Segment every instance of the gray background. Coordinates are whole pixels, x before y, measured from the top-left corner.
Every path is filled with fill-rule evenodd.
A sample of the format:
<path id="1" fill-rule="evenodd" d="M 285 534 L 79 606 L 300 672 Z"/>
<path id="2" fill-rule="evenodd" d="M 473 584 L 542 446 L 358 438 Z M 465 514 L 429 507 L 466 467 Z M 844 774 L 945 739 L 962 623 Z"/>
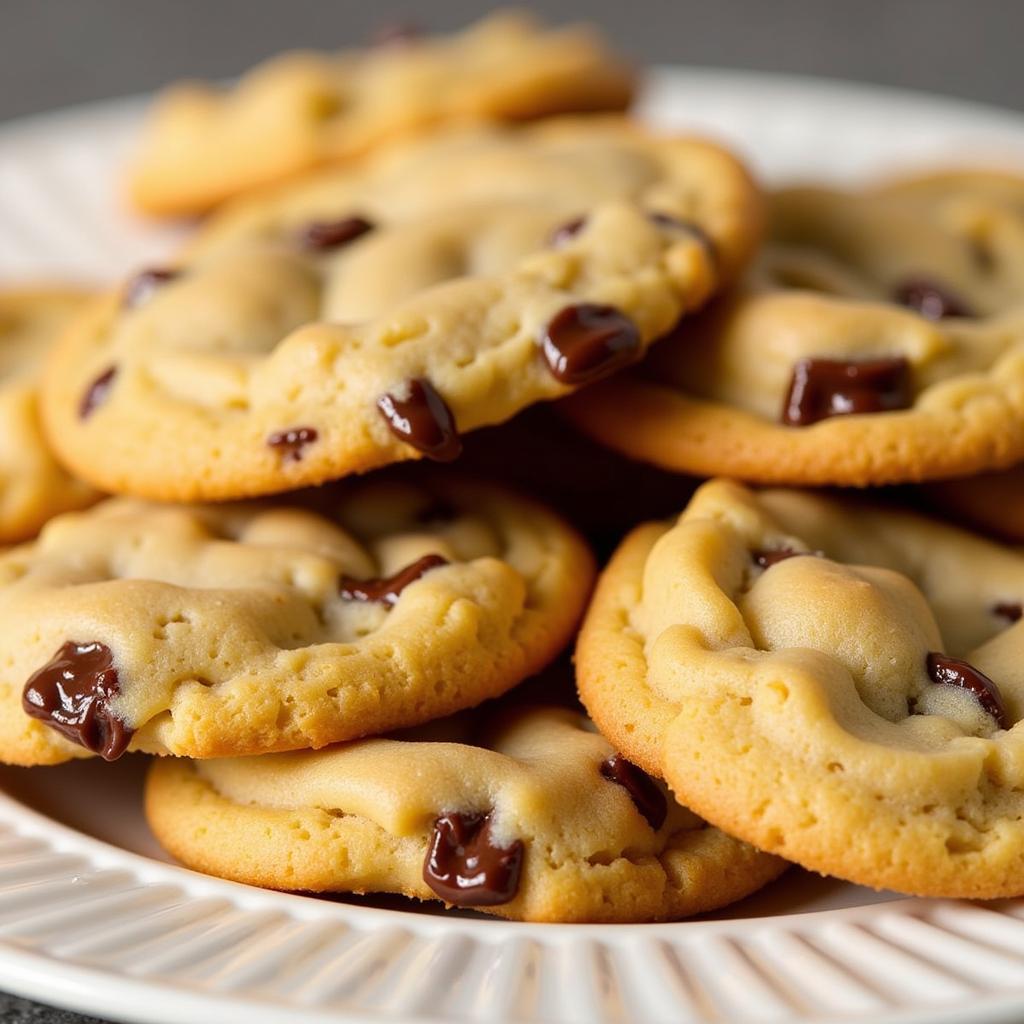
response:
<path id="1" fill-rule="evenodd" d="M 599 20 L 619 49 L 639 60 L 809 73 L 916 88 L 1024 108 L 1024 74 L 1021 54 L 1024 37 L 1024 2 L 1015 0 L 617 0 L 546 0 L 532 5 L 553 19 L 588 18 Z M 287 46 L 331 47 L 362 42 L 383 22 L 408 18 L 429 27 L 450 28 L 481 14 L 489 6 L 458 0 L 437 0 L 422 4 L 332 0 L 0 0 L 0 120 L 80 102 L 148 90 L 181 75 L 225 76 L 239 72 L 260 58 Z M 0 1020 L 6 1024 L 62 1024 L 83 1019 L 0 995 Z"/>
<path id="2" fill-rule="evenodd" d="M 914 87 L 1019 107 L 1024 105 L 1024 76 L 1021 71 L 1024 4 L 1017 0 L 634 0 L 541 0 L 532 5 L 553 19 L 590 18 L 601 21 L 617 46 L 637 59 L 813 73 Z M 406 17 L 437 29 L 455 26 L 487 10 L 489 5 L 456 0 L 404 4 L 387 0 L 0 0 L 0 120 L 69 103 L 150 89 L 180 74 L 229 76 L 275 50 L 290 46 L 329 47 L 363 41 L 383 21 Z"/>

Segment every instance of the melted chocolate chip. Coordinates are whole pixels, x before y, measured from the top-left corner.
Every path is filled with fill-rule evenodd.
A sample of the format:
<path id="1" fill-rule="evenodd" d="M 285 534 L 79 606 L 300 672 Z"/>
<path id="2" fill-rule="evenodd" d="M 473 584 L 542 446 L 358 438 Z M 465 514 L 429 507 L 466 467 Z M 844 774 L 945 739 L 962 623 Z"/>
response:
<path id="1" fill-rule="evenodd" d="M 302 448 L 318 439 L 317 429 L 310 427 L 295 427 L 273 433 L 269 435 L 266 442 L 269 447 L 279 451 L 285 461 L 302 461 Z"/>
<path id="2" fill-rule="evenodd" d="M 542 341 L 543 354 L 553 377 L 567 385 L 584 385 L 605 377 L 638 360 L 642 354 L 641 338 L 637 326 L 616 307 L 594 304 L 581 304 L 563 308 L 549 323 Z"/>
<path id="3" fill-rule="evenodd" d="M 556 247 L 564 243 L 574 237 L 582 230 L 586 223 L 586 218 L 582 216 L 573 219 L 561 225 L 552 232 L 550 239 L 550 244 Z"/>
<path id="4" fill-rule="evenodd" d="M 756 565 L 764 569 L 768 569 L 776 564 L 789 558 L 801 555 L 808 554 L 791 548 L 781 548 L 779 549 L 773 549 L 759 550 L 751 552 L 752 558 Z"/>
<path id="5" fill-rule="evenodd" d="M 101 405 L 105 402 L 111 389 L 117 373 L 117 368 L 112 366 L 99 375 L 89 386 L 81 399 L 78 410 L 80 419 L 86 419 Z"/>
<path id="6" fill-rule="evenodd" d="M 600 765 L 600 773 L 604 778 L 621 786 L 625 789 L 639 812 L 654 830 L 658 830 L 664 822 L 667 814 L 667 802 L 663 793 L 650 777 L 639 768 L 620 754 L 615 754 Z"/>
<path id="7" fill-rule="evenodd" d="M 858 361 L 844 361 L 828 359 L 804 358 L 796 364 L 782 411 L 781 422 L 791 426 L 805 426 L 833 416 L 890 411 L 907 408 L 912 400 L 909 362 L 902 357 Z"/>
<path id="8" fill-rule="evenodd" d="M 123 300 L 124 307 L 128 309 L 135 309 L 149 301 L 156 292 L 164 285 L 178 278 L 181 274 L 180 270 L 165 268 L 148 268 L 135 275 L 128 283 L 125 288 Z"/>
<path id="9" fill-rule="evenodd" d="M 1008 718 L 1001 694 L 995 682 L 966 662 L 937 652 L 932 652 L 927 655 L 927 671 L 933 682 L 942 685 L 955 685 L 968 690 L 975 696 L 983 710 L 994 718 L 999 728 L 1004 729 L 1009 728 Z"/>
<path id="10" fill-rule="evenodd" d="M 1004 619 L 1010 623 L 1015 623 L 1019 621 L 1024 613 L 1024 608 L 1020 602 L 999 602 L 993 606 L 992 611 L 995 615 Z"/>
<path id="11" fill-rule="evenodd" d="M 373 230 L 375 224 L 360 216 L 352 216 L 332 221 L 313 222 L 304 228 L 300 236 L 300 243 L 305 250 L 316 252 L 330 251 L 345 245 Z"/>
<path id="12" fill-rule="evenodd" d="M 431 569 L 448 564 L 448 560 L 437 554 L 427 554 L 390 577 L 359 580 L 345 576 L 339 580 L 339 591 L 342 599 L 366 602 L 380 602 L 392 606 L 396 604 L 404 588 L 421 577 Z"/>
<path id="13" fill-rule="evenodd" d="M 511 901 L 517 895 L 523 855 L 523 843 L 517 840 L 507 847 L 498 847 L 491 838 L 491 814 L 467 814 L 448 812 L 435 819 L 432 839 L 423 864 L 423 879 L 432 891 L 448 903 L 465 907 L 498 905 Z"/>
<path id="14" fill-rule="evenodd" d="M 718 254 L 715 242 L 701 226 L 692 221 L 682 219 L 672 215 L 661 212 L 652 212 L 649 216 L 652 222 L 661 227 L 679 231 L 690 235 L 702 244 L 713 261 L 717 262 Z"/>
<path id="15" fill-rule="evenodd" d="M 971 317 L 975 315 L 966 302 L 952 291 L 936 282 L 922 277 L 907 280 L 896 287 L 893 292 L 893 300 L 899 304 L 916 311 L 928 320 L 937 321 L 952 317 Z"/>
<path id="16" fill-rule="evenodd" d="M 120 757 L 127 747 L 133 732 L 110 708 L 110 701 L 119 694 L 119 680 L 111 649 L 99 642 L 82 643 L 69 641 L 60 648 L 49 662 L 34 673 L 27 682 L 23 691 L 22 706 L 27 715 L 42 721 L 66 737 L 110 761 Z"/>
<path id="17" fill-rule="evenodd" d="M 377 399 L 378 408 L 394 435 L 435 461 L 453 461 L 462 452 L 462 444 L 450 409 L 430 382 L 423 377 L 407 381 L 407 396 L 403 398 L 389 392 Z"/>

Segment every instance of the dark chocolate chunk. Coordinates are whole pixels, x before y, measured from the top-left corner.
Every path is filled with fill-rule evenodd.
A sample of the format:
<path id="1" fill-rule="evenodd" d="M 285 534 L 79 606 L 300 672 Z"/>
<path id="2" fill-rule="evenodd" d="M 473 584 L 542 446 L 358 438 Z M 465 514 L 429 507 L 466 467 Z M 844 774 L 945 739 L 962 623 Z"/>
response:
<path id="1" fill-rule="evenodd" d="M 952 317 L 973 317 L 975 314 L 964 300 L 946 287 L 925 277 L 919 277 L 906 280 L 893 290 L 893 301 L 917 312 L 928 320 L 937 321 Z"/>
<path id="2" fill-rule="evenodd" d="M 81 419 L 86 419 L 101 405 L 105 402 L 111 389 L 117 373 L 117 367 L 111 366 L 97 377 L 89 386 L 81 399 L 78 412 Z"/>
<path id="3" fill-rule="evenodd" d="M 604 778 L 621 786 L 625 789 L 639 812 L 654 830 L 659 830 L 667 815 L 667 801 L 662 791 L 646 773 L 620 754 L 616 754 L 600 764 L 600 773 Z"/>
<path id="4" fill-rule="evenodd" d="M 573 219 L 561 225 L 552 232 L 550 239 L 550 244 L 556 247 L 564 243 L 577 235 L 586 224 L 586 218 L 582 216 Z"/>
<path id="5" fill-rule="evenodd" d="M 181 270 L 166 268 L 148 268 L 136 274 L 128 283 L 125 288 L 123 300 L 124 307 L 128 309 L 135 309 L 144 304 L 164 285 L 181 276 Z"/>
<path id="6" fill-rule="evenodd" d="M 912 402 L 910 366 L 904 357 L 895 357 L 856 361 L 810 358 L 801 359 L 795 366 L 789 389 L 783 405 L 781 421 L 789 426 L 806 426 L 832 416 L 891 411 L 907 408 Z"/>
<path id="7" fill-rule="evenodd" d="M 584 385 L 605 377 L 638 360 L 642 354 L 642 341 L 636 325 L 619 310 L 611 306 L 585 303 L 564 308 L 549 322 L 542 341 L 543 354 L 551 372 L 557 380 L 570 385 Z"/>
<path id="8" fill-rule="evenodd" d="M 355 215 L 332 221 L 314 222 L 306 226 L 300 234 L 300 243 L 305 250 L 316 252 L 329 251 L 343 246 L 374 229 L 374 224 L 361 216 Z"/>
<path id="9" fill-rule="evenodd" d="M 713 262 L 718 262 L 718 253 L 716 244 L 704 228 L 692 221 L 683 219 L 661 212 L 652 212 L 649 216 L 654 223 L 662 227 L 679 231 L 690 235 L 703 245 Z"/>
<path id="10" fill-rule="evenodd" d="M 119 681 L 111 649 L 99 642 L 84 643 L 68 641 L 56 653 L 50 661 L 31 676 L 24 687 L 22 705 L 26 714 L 42 721 L 69 739 L 110 761 L 120 757 L 128 746 L 134 731 L 110 709 L 110 701 L 119 694 Z"/>
<path id="11" fill-rule="evenodd" d="M 491 838 L 491 814 L 467 814 L 449 811 L 436 819 L 430 844 L 423 865 L 423 879 L 432 891 L 448 903 L 464 907 L 497 905 L 511 901 L 517 895 L 523 856 L 523 843 L 517 840 L 507 847 L 498 847 Z"/>
<path id="12" fill-rule="evenodd" d="M 428 379 L 419 378 L 407 381 L 405 398 L 388 392 L 377 399 L 378 408 L 394 435 L 435 461 L 452 461 L 461 453 L 462 445 L 451 411 Z"/>
<path id="13" fill-rule="evenodd" d="M 448 560 L 437 554 L 427 554 L 390 577 L 359 580 L 345 576 L 339 580 L 339 591 L 342 599 L 366 602 L 381 602 L 391 606 L 396 604 L 404 588 L 421 577 L 431 569 L 448 564 Z"/>
<path id="14" fill-rule="evenodd" d="M 1001 694 L 995 682 L 966 662 L 937 652 L 930 652 L 927 657 L 927 671 L 933 682 L 942 685 L 954 685 L 969 690 L 977 699 L 983 710 L 994 718 L 1000 729 L 1009 729 L 1008 717 Z"/>
<path id="15" fill-rule="evenodd" d="M 780 562 L 792 557 L 808 554 L 808 552 L 803 552 L 788 548 L 758 550 L 751 553 L 753 559 L 756 565 L 765 569 L 769 568 Z"/>
<path id="16" fill-rule="evenodd" d="M 1011 624 L 1019 621 L 1024 613 L 1024 608 L 1020 602 L 999 602 L 993 606 L 992 611 L 995 615 L 1006 620 Z"/>
<path id="17" fill-rule="evenodd" d="M 318 431 L 312 427 L 295 427 L 273 433 L 269 435 L 266 442 L 268 446 L 280 452 L 284 461 L 302 461 L 302 448 L 318 439 Z"/>

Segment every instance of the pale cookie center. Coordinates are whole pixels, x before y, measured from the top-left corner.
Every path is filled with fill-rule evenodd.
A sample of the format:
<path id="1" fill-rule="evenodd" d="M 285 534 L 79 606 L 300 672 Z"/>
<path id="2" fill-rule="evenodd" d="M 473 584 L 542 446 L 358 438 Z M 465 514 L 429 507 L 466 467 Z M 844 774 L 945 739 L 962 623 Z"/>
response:
<path id="1" fill-rule="evenodd" d="M 851 675 L 861 700 L 878 715 L 894 723 L 908 717 L 908 702 L 932 687 L 926 668 L 927 652 L 942 649 L 942 638 L 927 602 L 914 585 L 901 574 L 882 568 L 848 566 L 819 557 L 803 556 L 781 560 L 761 573 L 738 602 L 757 648 L 770 651 L 797 648 L 817 650 L 836 659 Z M 964 726 L 975 725 L 976 716 L 970 715 Z M 952 701 L 942 706 L 954 709 Z"/>

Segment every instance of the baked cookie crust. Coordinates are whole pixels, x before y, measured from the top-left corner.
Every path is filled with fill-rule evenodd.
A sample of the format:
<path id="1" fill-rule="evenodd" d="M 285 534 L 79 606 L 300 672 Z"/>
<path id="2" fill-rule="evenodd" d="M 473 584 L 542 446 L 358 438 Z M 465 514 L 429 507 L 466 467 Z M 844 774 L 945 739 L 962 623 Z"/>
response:
<path id="1" fill-rule="evenodd" d="M 0 544 L 10 544 L 30 538 L 55 514 L 88 506 L 100 496 L 95 490 L 67 472 L 57 460 L 44 434 L 39 407 L 39 381 L 47 352 L 90 298 L 88 292 L 68 287 L 25 287 L 0 290 Z"/>
<path id="2" fill-rule="evenodd" d="M 663 467 L 704 476 L 725 475 L 757 483 L 862 486 L 944 479 L 1007 467 L 1024 458 L 1024 244 L 1024 179 L 977 172 L 924 178 L 857 193 L 811 188 L 784 190 L 771 197 L 768 245 L 741 291 L 692 325 L 685 338 L 660 345 L 642 367 L 572 397 L 562 406 L 575 424 L 605 445 Z"/>
<path id="3" fill-rule="evenodd" d="M 103 489 L 161 500 L 222 500 L 278 493 L 407 459 L 456 457 L 462 432 L 505 421 L 530 404 L 556 398 L 627 365 L 734 277 L 753 252 L 760 226 L 760 195 L 742 167 L 727 152 L 698 140 L 657 137 L 618 119 L 598 123 L 576 119 L 523 128 L 470 131 L 392 151 L 366 168 L 341 172 L 243 204 L 204 229 L 180 267 L 149 271 L 95 304 L 63 342 L 49 364 L 43 408 L 50 438 L 67 464 Z"/>
<path id="4" fill-rule="evenodd" d="M 159 841 L 180 861 L 207 873 L 270 888 L 319 892 L 397 892 L 416 899 L 438 899 L 438 835 L 453 819 L 485 825 L 487 840 L 475 849 L 487 881 L 449 893 L 448 902 L 519 920 L 591 922 L 673 920 L 734 902 L 780 874 L 786 864 L 706 825 L 633 767 L 623 769 L 612 747 L 577 712 L 547 708 L 507 709 L 492 714 L 489 727 L 434 723 L 429 740 L 378 738 L 318 751 L 203 763 L 164 758 L 151 766 L 146 792 L 146 815 Z M 502 855 L 513 862 L 514 878 L 496 862 Z"/>
<path id="5" fill-rule="evenodd" d="M 644 525 L 628 537 L 603 574 L 580 635 L 577 653 L 578 681 L 583 702 L 603 733 L 632 760 L 668 782 L 678 799 L 721 829 L 806 867 L 870 886 L 926 896 L 993 898 L 1024 893 L 1024 830 L 1022 826 L 1024 675 L 1020 672 L 1024 559 L 1014 551 L 907 512 L 791 491 L 752 492 L 735 483 L 714 480 L 700 489 L 677 523 Z"/>
<path id="6" fill-rule="evenodd" d="M 237 84 L 223 89 L 200 83 L 182 83 L 166 91 L 154 106 L 128 183 L 131 200 L 141 211 L 158 216 L 195 215 L 251 189 L 281 181 L 323 164 L 353 159 L 397 139 L 460 121 L 522 121 L 561 113 L 624 110 L 634 94 L 634 72 L 586 25 L 548 30 L 524 12 L 503 11 L 492 14 L 458 33 L 442 37 L 404 36 L 365 50 L 334 54 L 298 52 L 281 55 L 249 71 Z"/>
<path id="7" fill-rule="evenodd" d="M 572 529 L 540 505 L 491 485 L 437 480 L 422 484 L 375 481 L 342 490 L 294 498 L 291 505 L 157 506 L 120 498 L 52 521 L 37 540 L 0 556 L 0 597 L 8 652 L 0 677 L 0 760 L 23 765 L 55 763 L 96 753 L 111 759 L 128 750 L 204 758 L 307 748 L 425 722 L 500 694 L 547 664 L 568 643 L 586 601 L 594 573 L 591 554 Z"/>

